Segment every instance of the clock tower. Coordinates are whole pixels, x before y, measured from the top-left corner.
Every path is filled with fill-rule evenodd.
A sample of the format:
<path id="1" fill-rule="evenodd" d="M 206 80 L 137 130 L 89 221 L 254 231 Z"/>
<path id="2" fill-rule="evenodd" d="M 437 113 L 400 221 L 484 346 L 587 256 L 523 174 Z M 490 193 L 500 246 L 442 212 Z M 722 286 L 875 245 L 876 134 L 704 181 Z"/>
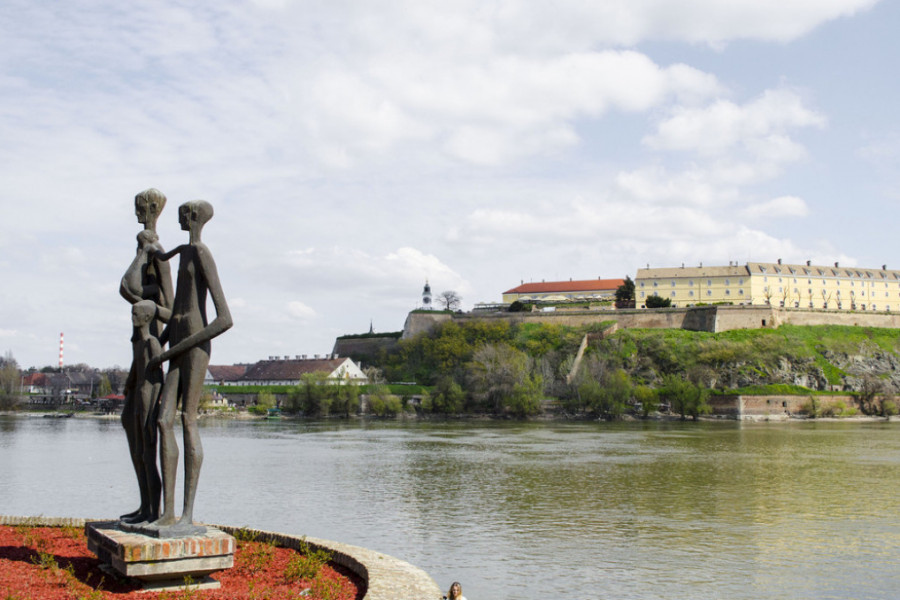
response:
<path id="1" fill-rule="evenodd" d="M 422 295 L 422 305 L 424 309 L 428 310 L 432 310 L 432 297 L 430 284 L 426 281 Z"/>

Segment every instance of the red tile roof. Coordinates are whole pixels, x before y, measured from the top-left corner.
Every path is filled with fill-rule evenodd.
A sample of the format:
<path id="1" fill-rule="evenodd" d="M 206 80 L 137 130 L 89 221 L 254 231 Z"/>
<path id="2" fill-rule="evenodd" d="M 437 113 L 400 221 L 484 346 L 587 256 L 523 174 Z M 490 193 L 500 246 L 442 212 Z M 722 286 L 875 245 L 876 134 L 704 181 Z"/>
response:
<path id="1" fill-rule="evenodd" d="M 210 375 L 217 381 L 237 381 L 243 376 L 250 365 L 209 365 L 208 368 Z"/>
<path id="2" fill-rule="evenodd" d="M 24 376 L 23 381 L 24 385 L 37 386 L 46 385 L 47 378 L 45 373 L 32 373 Z"/>
<path id="3" fill-rule="evenodd" d="M 299 380 L 301 374 L 324 371 L 330 374 L 346 361 L 346 356 L 334 359 L 276 360 L 261 361 L 249 367 L 241 379 L 248 382 L 253 381 L 272 381 Z"/>
<path id="4" fill-rule="evenodd" d="M 526 283 L 502 293 L 507 294 L 520 293 L 518 294 L 541 293 L 568 292 L 606 292 L 615 290 L 624 283 L 624 279 L 594 279 L 588 280 L 550 282 Z"/>

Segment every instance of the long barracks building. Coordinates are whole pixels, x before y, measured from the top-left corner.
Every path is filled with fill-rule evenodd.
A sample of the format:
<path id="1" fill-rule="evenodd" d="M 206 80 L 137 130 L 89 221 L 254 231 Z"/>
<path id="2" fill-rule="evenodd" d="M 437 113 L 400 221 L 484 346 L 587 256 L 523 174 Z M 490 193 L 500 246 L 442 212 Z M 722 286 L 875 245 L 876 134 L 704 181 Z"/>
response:
<path id="1" fill-rule="evenodd" d="M 637 306 L 643 306 L 647 297 L 654 295 L 670 299 L 673 306 L 683 307 L 700 304 L 725 303 L 763 305 L 767 304 L 785 307 L 867 311 L 895 311 L 900 309 L 900 271 L 868 268 L 812 265 L 809 261 L 805 264 L 783 264 L 780 260 L 774 263 L 749 262 L 744 265 L 684 267 L 639 269 L 635 281 L 635 297 Z"/>

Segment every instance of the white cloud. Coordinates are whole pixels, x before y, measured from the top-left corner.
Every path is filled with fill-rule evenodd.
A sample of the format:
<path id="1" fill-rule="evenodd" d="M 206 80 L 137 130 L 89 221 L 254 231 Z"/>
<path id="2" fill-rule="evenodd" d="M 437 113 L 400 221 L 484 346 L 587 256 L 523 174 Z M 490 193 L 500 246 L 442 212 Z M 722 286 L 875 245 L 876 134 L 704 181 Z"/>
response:
<path id="1" fill-rule="evenodd" d="M 795 159 L 798 153 L 795 146 L 784 134 L 786 130 L 804 127 L 823 127 L 826 121 L 824 116 L 805 107 L 799 95 L 789 90 L 780 89 L 765 91 L 761 96 L 741 106 L 727 100 L 719 100 L 708 106 L 691 108 L 677 107 L 672 111 L 672 115 L 659 123 L 656 134 L 645 137 L 644 143 L 657 150 L 695 151 L 702 155 L 720 154 L 736 147 L 745 147 L 758 156 L 764 156 L 774 149 L 789 159 Z M 783 148 L 791 148 L 788 153 Z"/>
<path id="2" fill-rule="evenodd" d="M 357 248 L 339 246 L 321 249 L 317 248 L 289 252 L 276 268 L 291 281 L 295 281 L 298 290 L 316 294 L 338 289 L 345 295 L 359 297 L 395 297 L 404 294 L 404 290 L 415 289 L 422 286 L 427 279 L 440 286 L 466 292 L 469 288 L 465 279 L 436 256 L 411 247 L 403 247 L 379 256 Z"/>
<path id="3" fill-rule="evenodd" d="M 753 219 L 768 218 L 768 219 L 788 217 L 806 217 L 809 213 L 809 209 L 805 201 L 801 198 L 794 196 L 782 196 L 762 203 L 749 206 L 740 212 L 744 216 Z"/>
<path id="4" fill-rule="evenodd" d="M 288 314 L 299 320 L 304 321 L 314 318 L 317 314 L 315 310 L 304 303 L 299 301 L 289 301 L 286 308 Z"/>

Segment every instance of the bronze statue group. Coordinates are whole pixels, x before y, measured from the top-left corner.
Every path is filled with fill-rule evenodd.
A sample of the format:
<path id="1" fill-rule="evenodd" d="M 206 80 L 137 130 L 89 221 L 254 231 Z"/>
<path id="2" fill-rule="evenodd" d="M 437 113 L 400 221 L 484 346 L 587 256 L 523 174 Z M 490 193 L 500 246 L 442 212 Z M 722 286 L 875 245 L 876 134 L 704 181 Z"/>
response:
<path id="1" fill-rule="evenodd" d="M 179 225 L 189 236 L 189 241 L 166 253 L 160 245 L 155 224 L 166 203 L 166 196 L 152 187 L 135 196 L 136 219 L 145 227 L 137 236 L 137 254 L 121 280 L 120 293 L 132 306 L 133 359 L 126 385 L 122 419 L 140 492 L 140 505 L 138 509 L 119 518 L 123 527 L 158 537 L 175 537 L 200 533 L 204 528 L 193 525 L 193 508 L 203 453 L 197 423 L 199 403 L 210 354 L 210 341 L 233 325 L 212 255 L 201 239 L 202 227 L 213 217 L 213 208 L 208 202 L 197 200 L 184 203 L 178 209 Z M 176 519 L 174 499 L 179 453 L 174 427 L 178 405 L 181 409 L 185 481 L 183 511 Z M 176 255 L 180 260 L 174 291 L 168 261 Z M 211 299 L 216 312 L 215 318 L 209 323 L 206 314 L 207 297 Z M 167 372 L 163 373 L 163 363 L 168 363 Z M 159 467 L 157 463 L 157 445 L 159 449 Z"/>

